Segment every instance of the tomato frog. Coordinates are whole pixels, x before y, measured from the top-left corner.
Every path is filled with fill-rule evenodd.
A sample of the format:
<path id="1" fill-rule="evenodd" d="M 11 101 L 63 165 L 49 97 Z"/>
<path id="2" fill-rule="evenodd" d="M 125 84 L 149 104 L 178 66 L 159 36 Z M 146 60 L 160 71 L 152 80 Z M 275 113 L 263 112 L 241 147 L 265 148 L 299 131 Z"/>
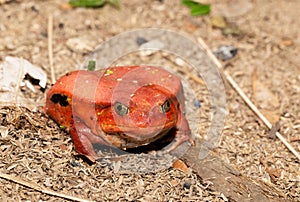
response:
<path id="1" fill-rule="evenodd" d="M 118 66 L 96 71 L 79 70 L 68 73 L 60 78 L 51 88 L 47 93 L 45 110 L 47 114 L 61 126 L 69 129 L 76 151 L 85 156 L 93 162 L 99 158 L 92 145 L 97 144 L 112 146 L 125 150 L 128 148 L 133 148 L 149 144 L 165 136 L 171 129 L 175 129 L 175 137 L 173 142 L 167 147 L 169 152 L 175 149 L 183 142 L 188 141 L 193 145 L 195 144 L 191 134 L 190 128 L 184 112 L 184 98 L 182 85 L 180 79 L 175 75 L 161 68 L 152 66 Z"/>

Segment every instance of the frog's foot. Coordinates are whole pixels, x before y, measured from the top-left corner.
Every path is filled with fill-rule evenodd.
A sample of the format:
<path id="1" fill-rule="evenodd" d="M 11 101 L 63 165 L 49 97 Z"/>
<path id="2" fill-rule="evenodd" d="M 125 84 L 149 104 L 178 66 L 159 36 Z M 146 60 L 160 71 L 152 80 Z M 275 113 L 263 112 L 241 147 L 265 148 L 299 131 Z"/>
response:
<path id="1" fill-rule="evenodd" d="M 93 148 L 92 144 L 84 133 L 81 132 L 83 131 L 78 132 L 75 127 L 72 126 L 70 129 L 70 134 L 72 138 L 76 150 L 79 154 L 83 155 L 88 158 L 91 162 L 95 162 L 98 157 Z"/>
<path id="2" fill-rule="evenodd" d="M 180 145 L 184 142 L 189 141 L 192 147 L 193 146 L 195 145 L 195 141 L 191 136 L 190 131 L 177 131 L 175 138 L 173 141 L 173 142 L 163 151 L 170 152 L 174 150 Z"/>
<path id="3" fill-rule="evenodd" d="M 92 162 L 94 162 L 99 158 L 94 149 L 93 145 L 94 143 L 101 144 L 105 144 L 103 140 L 98 136 L 97 136 L 92 132 L 90 128 L 86 127 L 86 125 L 82 123 L 78 122 L 76 122 L 76 126 L 75 128 L 74 123 L 70 128 L 70 134 L 72 138 L 76 150 L 79 154 L 83 155 Z"/>

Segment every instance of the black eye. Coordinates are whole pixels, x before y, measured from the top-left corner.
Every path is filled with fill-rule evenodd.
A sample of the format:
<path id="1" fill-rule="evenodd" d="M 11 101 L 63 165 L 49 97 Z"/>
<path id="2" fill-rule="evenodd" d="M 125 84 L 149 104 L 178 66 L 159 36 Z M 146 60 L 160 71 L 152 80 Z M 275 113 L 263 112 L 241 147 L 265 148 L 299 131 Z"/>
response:
<path id="1" fill-rule="evenodd" d="M 170 109 L 170 101 L 168 100 L 166 100 L 162 106 L 161 104 L 161 108 L 164 113 L 168 112 Z"/>
<path id="2" fill-rule="evenodd" d="M 129 108 L 125 105 L 121 103 L 117 102 L 116 104 L 115 102 L 114 109 L 118 115 L 123 116 L 127 114 L 129 110 Z"/>

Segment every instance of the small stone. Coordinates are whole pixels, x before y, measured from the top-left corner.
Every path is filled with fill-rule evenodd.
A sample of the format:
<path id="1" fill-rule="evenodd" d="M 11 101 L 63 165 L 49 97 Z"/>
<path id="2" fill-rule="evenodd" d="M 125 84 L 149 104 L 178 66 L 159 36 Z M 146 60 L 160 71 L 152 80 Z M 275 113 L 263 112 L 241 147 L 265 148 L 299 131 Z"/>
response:
<path id="1" fill-rule="evenodd" d="M 189 182 L 184 182 L 183 187 L 187 189 L 190 189 L 191 185 L 191 183 Z"/>
<path id="2" fill-rule="evenodd" d="M 137 37 L 136 42 L 140 47 L 142 44 L 149 42 L 148 41 L 148 40 L 142 37 Z"/>
<path id="3" fill-rule="evenodd" d="M 200 100 L 195 100 L 194 102 L 194 106 L 198 108 L 202 107 L 201 106 L 201 104 Z"/>
<path id="4" fill-rule="evenodd" d="M 219 49 L 213 52 L 216 57 L 224 61 L 228 60 L 234 57 L 237 53 L 238 49 L 232 46 L 221 46 Z"/>

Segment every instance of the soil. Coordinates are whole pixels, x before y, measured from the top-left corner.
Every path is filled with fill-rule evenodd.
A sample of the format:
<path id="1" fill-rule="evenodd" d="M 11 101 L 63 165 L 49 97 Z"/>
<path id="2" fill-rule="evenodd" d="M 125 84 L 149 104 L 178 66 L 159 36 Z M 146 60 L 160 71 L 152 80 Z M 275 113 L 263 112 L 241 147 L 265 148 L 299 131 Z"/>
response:
<path id="1" fill-rule="evenodd" d="M 78 8 L 70 8 L 65 1 L 32 1 L 21 0 L 17 1 L 0 1 L 0 63 L 7 56 L 22 57 L 45 70 L 49 76 L 47 90 L 51 85 L 51 74 L 48 53 L 48 17 L 53 15 L 53 59 L 56 78 L 68 72 L 79 68 L 89 53 L 101 43 L 122 32 L 139 28 L 158 27 L 184 33 L 196 40 L 201 37 L 213 51 L 223 45 L 230 45 L 239 49 L 235 58 L 222 62 L 225 69 L 234 79 L 246 94 L 262 111 L 274 126 L 279 119 L 280 124 L 279 131 L 296 150 L 300 153 L 300 110 L 299 106 L 300 82 L 300 56 L 299 15 L 300 5 L 298 0 L 283 1 L 247 0 L 204 1 L 212 5 L 212 11 L 209 15 L 194 17 L 190 15 L 190 11 L 178 1 L 165 0 L 161 1 L 147 1 L 143 0 L 121 1 L 119 9 L 109 5 L 96 9 Z M 219 191 L 209 178 L 201 177 L 190 167 L 186 172 L 172 167 L 152 173 L 144 174 L 120 171 L 118 166 L 112 167 L 98 163 L 93 165 L 77 155 L 68 132 L 59 128 L 43 111 L 45 92 L 41 91 L 34 95 L 27 93 L 25 97 L 31 97 L 37 100 L 38 108 L 32 109 L 16 106 L 1 106 L 0 111 L 1 134 L 0 141 L 0 201 L 60 201 L 84 199 L 94 201 L 110 200 L 115 201 L 229 201 L 230 197 Z M 221 140 L 218 147 L 214 149 L 214 153 L 248 179 L 270 186 L 282 200 L 300 201 L 300 180 L 299 161 L 250 109 L 232 88 L 226 82 L 227 116 Z M 200 130 L 206 130 L 208 126 L 209 114 L 207 91 L 200 86 L 196 91 L 202 106 Z M 153 62 L 167 58 L 162 54 L 152 55 L 147 59 L 138 59 L 139 54 L 133 54 L 119 60 L 125 64 Z M 224 28 L 213 21 L 219 16 L 226 17 L 227 24 Z M 174 56 L 168 56 L 167 62 L 173 65 Z M 24 186 L 17 180 L 22 180 L 30 183 Z M 258 201 L 250 197 L 244 200 Z M 67 199 L 67 195 L 78 198 Z"/>

